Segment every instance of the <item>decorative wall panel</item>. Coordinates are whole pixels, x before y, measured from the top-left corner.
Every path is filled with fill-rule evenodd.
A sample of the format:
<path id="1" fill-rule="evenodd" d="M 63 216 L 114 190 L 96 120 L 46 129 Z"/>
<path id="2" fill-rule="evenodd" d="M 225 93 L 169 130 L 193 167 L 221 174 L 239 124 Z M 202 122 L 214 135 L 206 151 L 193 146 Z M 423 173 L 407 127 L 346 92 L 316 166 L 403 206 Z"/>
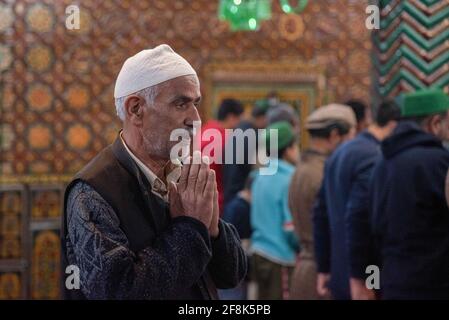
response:
<path id="1" fill-rule="evenodd" d="M 26 298 L 27 284 L 26 272 L 27 268 L 27 262 L 28 216 L 28 205 L 26 189 L 23 185 L 0 185 L 0 299 L 22 299 Z"/>
<path id="2" fill-rule="evenodd" d="M 35 219 L 39 220 L 47 218 L 56 218 L 60 217 L 61 213 L 61 202 L 62 194 L 61 190 L 36 190 L 32 192 L 31 197 L 31 216 L 33 220 Z"/>
<path id="3" fill-rule="evenodd" d="M 60 261 L 61 257 L 60 238 L 61 217 L 63 202 L 64 186 L 60 184 L 29 185 L 30 211 L 30 223 L 29 228 L 31 243 L 29 256 L 30 262 L 30 296 L 34 299 L 56 299 L 60 298 L 60 281 L 62 281 Z"/>
<path id="4" fill-rule="evenodd" d="M 22 293 L 22 274 L 19 272 L 0 272 L 0 300 L 5 299 L 23 299 L 24 297 Z"/>
<path id="5" fill-rule="evenodd" d="M 59 233 L 57 230 L 41 230 L 33 233 L 32 237 L 33 241 L 31 266 L 31 299 L 55 299 L 60 298 L 60 293 L 61 269 L 60 265 L 61 253 Z"/>
<path id="6" fill-rule="evenodd" d="M 140 50 L 166 42 L 190 61 L 199 73 L 200 80 L 204 81 L 206 66 L 211 63 L 224 63 L 244 60 L 269 64 L 285 60 L 321 65 L 325 71 L 327 89 L 326 98 L 340 100 L 354 96 L 369 100 L 370 66 L 369 55 L 371 44 L 369 31 L 365 27 L 367 0 L 313 0 L 301 15 L 288 15 L 282 12 L 278 1 L 273 1 L 273 18 L 263 22 L 259 32 L 231 32 L 227 23 L 217 18 L 218 1 L 202 0 L 160 0 L 142 1 L 132 0 L 78 1 L 81 17 L 79 30 L 69 30 L 65 27 L 66 7 L 74 3 L 70 0 L 0 0 L 0 104 L 2 108 L 1 135 L 1 172 L 4 177 L 60 175 L 74 173 L 114 138 L 120 125 L 116 118 L 113 97 L 113 88 L 116 75 L 125 59 Z M 205 118 L 214 106 L 203 104 L 201 112 Z M 210 94 L 203 85 L 204 97 Z"/>
<path id="7" fill-rule="evenodd" d="M 375 53 L 373 60 L 376 71 L 376 89 L 379 96 L 394 97 L 403 92 L 414 91 L 419 88 L 434 86 L 443 88 L 449 93 L 449 0 L 385 0 L 379 2 L 381 9 L 381 28 L 374 36 Z"/>
<path id="8" fill-rule="evenodd" d="M 9 191 L 0 192 L 0 259 L 19 259 L 23 256 L 22 247 L 22 228 L 24 207 L 23 202 L 23 196 L 20 190 L 13 190 Z"/>

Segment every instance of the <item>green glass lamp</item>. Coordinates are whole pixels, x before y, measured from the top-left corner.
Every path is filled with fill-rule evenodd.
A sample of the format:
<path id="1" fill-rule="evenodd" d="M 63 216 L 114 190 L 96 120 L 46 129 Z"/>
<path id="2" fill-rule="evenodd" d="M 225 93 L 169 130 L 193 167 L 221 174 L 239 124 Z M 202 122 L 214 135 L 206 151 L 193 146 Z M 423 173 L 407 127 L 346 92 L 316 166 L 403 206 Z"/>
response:
<path id="1" fill-rule="evenodd" d="M 241 30 L 248 31 L 255 31 L 259 29 L 261 21 L 266 20 L 271 18 L 271 0 L 221 0 L 219 7 L 219 18 L 229 22 L 232 31 L 237 31 Z"/>
<path id="2" fill-rule="evenodd" d="M 218 14 L 220 19 L 229 22 L 232 31 L 257 31 L 260 27 L 261 22 L 271 18 L 272 11 L 271 10 L 271 0 L 220 0 Z M 281 9 L 286 13 L 292 13 L 299 14 L 304 10 L 309 0 L 298 0 L 297 5 L 293 7 L 290 3 L 290 0 L 280 0 Z"/>
<path id="3" fill-rule="evenodd" d="M 298 14 L 302 12 L 304 10 L 308 3 L 308 0 L 298 0 L 296 6 L 292 6 L 290 3 L 290 0 L 280 0 L 280 4 L 282 9 L 285 13 L 293 13 Z"/>

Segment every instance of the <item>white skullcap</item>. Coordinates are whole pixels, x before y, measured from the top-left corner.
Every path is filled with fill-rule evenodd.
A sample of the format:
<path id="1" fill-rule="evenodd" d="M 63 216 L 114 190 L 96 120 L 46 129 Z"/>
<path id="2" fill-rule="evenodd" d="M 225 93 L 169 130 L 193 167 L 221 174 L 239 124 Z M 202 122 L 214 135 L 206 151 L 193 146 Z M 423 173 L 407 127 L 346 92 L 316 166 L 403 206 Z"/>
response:
<path id="1" fill-rule="evenodd" d="M 182 57 L 173 51 L 170 46 L 163 44 L 152 49 L 144 50 L 127 59 L 123 65 L 117 77 L 114 93 L 114 98 L 124 97 L 141 90 L 158 84 L 181 76 L 192 75 L 196 75 L 195 71 L 189 63 Z"/>

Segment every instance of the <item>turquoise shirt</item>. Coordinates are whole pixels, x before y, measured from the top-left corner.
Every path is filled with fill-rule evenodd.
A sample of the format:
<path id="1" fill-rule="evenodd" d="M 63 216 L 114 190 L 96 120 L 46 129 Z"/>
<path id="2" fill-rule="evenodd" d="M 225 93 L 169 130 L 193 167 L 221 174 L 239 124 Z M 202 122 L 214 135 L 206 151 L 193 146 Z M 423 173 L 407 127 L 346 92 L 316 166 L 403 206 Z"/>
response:
<path id="1" fill-rule="evenodd" d="M 297 252 L 299 248 L 299 242 L 294 233 L 292 218 L 288 205 L 288 191 L 295 167 L 284 160 L 270 159 L 271 162 L 277 161 L 278 169 L 274 175 L 262 175 L 258 173 L 253 182 L 252 187 L 251 224 L 253 231 L 251 240 L 252 246 L 252 251 L 276 263 L 293 266 L 295 263 Z"/>

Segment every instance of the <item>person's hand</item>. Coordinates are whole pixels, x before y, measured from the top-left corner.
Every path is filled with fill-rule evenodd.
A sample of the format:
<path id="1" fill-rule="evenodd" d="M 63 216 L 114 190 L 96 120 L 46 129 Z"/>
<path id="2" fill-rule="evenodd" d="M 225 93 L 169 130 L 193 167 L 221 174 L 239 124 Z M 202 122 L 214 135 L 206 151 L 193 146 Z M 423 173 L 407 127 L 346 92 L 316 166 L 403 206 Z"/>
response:
<path id="1" fill-rule="evenodd" d="M 328 284 L 330 279 L 330 274 L 326 273 L 318 273 L 317 278 L 317 293 L 322 297 L 328 297 L 330 293 L 329 292 Z"/>
<path id="2" fill-rule="evenodd" d="M 201 221 L 209 230 L 214 212 L 214 190 L 216 190 L 215 172 L 209 168 L 208 161 L 204 162 L 201 157 L 201 153 L 196 151 L 193 156 L 193 160 L 188 164 L 183 165 L 181 175 L 178 184 L 171 183 L 169 187 L 170 207 L 170 213 L 173 218 L 179 216 L 188 216 Z"/>
<path id="3" fill-rule="evenodd" d="M 376 298 L 374 290 L 368 289 L 365 284 L 365 281 L 358 279 L 354 278 L 350 278 L 350 288 L 351 296 L 352 300 L 375 300 Z"/>
<path id="4" fill-rule="evenodd" d="M 184 210 L 182 204 L 181 199 L 178 193 L 177 186 L 172 180 L 168 185 L 168 189 L 170 212 L 171 217 L 173 218 L 184 215 L 183 212 Z"/>

